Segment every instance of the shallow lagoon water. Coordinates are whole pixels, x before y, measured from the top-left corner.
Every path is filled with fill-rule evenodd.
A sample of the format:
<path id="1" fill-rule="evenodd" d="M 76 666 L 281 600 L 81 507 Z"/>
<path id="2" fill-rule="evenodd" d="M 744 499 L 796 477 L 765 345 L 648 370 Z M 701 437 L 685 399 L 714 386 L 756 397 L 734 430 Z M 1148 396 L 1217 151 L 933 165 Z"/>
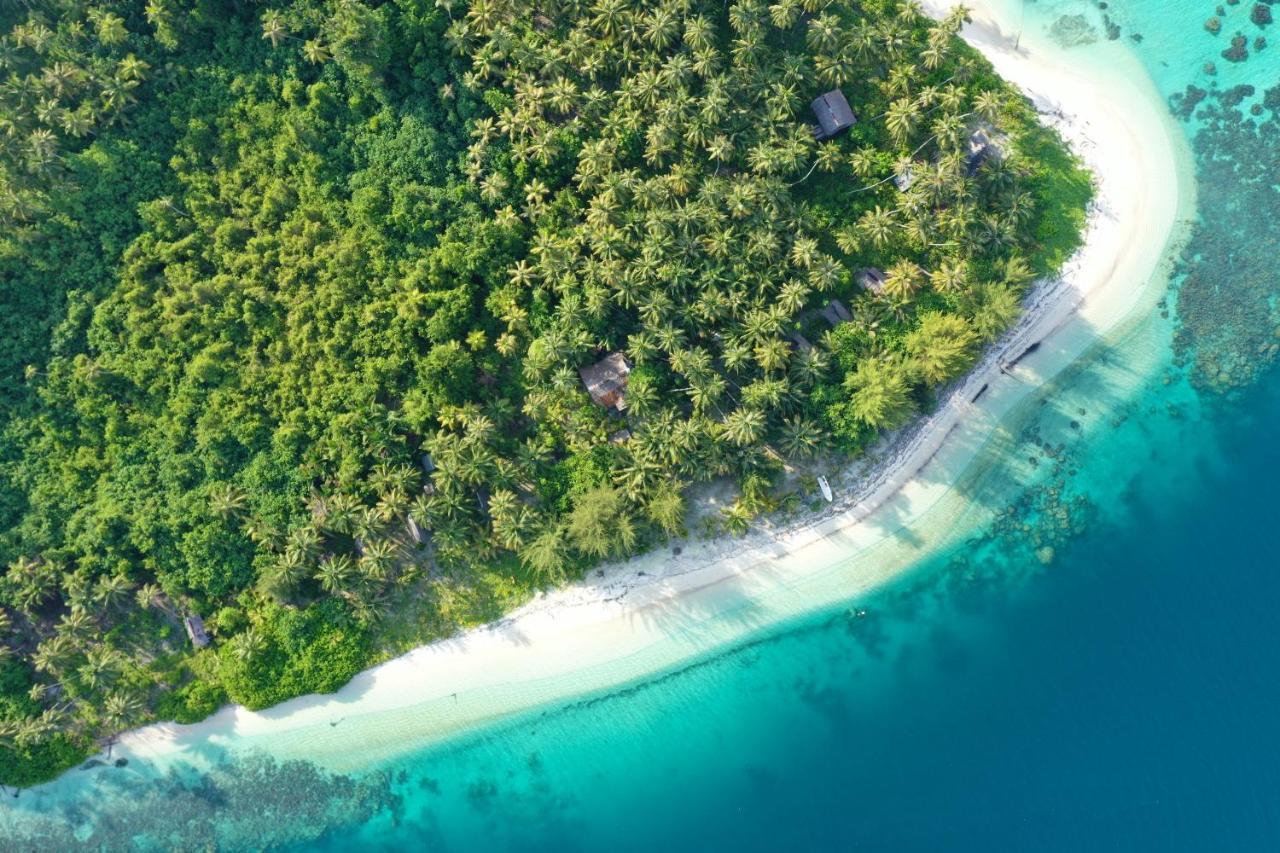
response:
<path id="1" fill-rule="evenodd" d="M 995 522 L 868 598 L 782 625 L 642 683 L 509 718 L 344 778 L 301 765 L 239 759 L 220 772 L 155 779 L 124 772 L 118 784 L 60 797 L 46 815 L 30 814 L 35 797 L 10 802 L 28 817 L 47 817 L 50 844 L 75 839 L 161 849 L 217 838 L 225 850 L 274 845 L 304 849 L 674 849 L 777 848 L 1134 850 L 1276 849 L 1280 844 L 1280 651 L 1272 616 L 1280 603 L 1274 482 L 1280 481 L 1280 386 L 1273 371 L 1228 397 L 1193 387 L 1171 351 L 1176 317 L 1156 313 L 1053 385 L 999 443 L 1003 460 L 966 488 L 998 511 Z M 1280 43 L 1235 66 L 1217 57 L 1235 28 L 1253 34 L 1247 4 L 1230 8 L 1224 36 L 1210 38 L 1201 27 L 1214 5 L 1183 0 L 1130 0 L 1106 10 L 1166 96 L 1211 83 L 1202 63 L 1216 60 L 1219 85 L 1280 85 Z M 1093 2 L 1012 2 L 1029 31 L 1078 14 L 1105 39 L 1105 21 Z M 1138 349 L 1158 366 L 1138 382 L 1127 369 Z M 1232 188 L 1200 184 L 1202 205 L 1220 204 Z M 1223 273 L 1220 298 L 1232 300 L 1231 277 Z M 1270 251 L 1263 243 L 1240 246 L 1240 251 Z"/>

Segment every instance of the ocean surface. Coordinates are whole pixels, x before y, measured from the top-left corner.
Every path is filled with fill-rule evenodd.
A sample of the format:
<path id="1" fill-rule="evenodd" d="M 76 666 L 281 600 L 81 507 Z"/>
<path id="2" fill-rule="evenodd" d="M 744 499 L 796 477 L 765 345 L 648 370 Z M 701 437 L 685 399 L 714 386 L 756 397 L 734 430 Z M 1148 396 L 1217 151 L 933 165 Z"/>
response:
<path id="1" fill-rule="evenodd" d="M 1196 154 L 1200 225 L 1177 247 L 1173 289 L 1155 312 L 1055 382 L 1012 428 L 1000 461 L 968 488 L 996 511 L 996 521 L 872 595 L 767 631 L 653 679 L 502 720 L 354 774 L 336 776 L 303 763 L 240 757 L 213 772 L 125 782 L 89 795 L 10 800 L 32 822 L 27 841 L 0 838 L 0 850 L 72 845 L 180 849 L 212 836 L 223 849 L 413 850 L 1278 850 L 1280 841 L 1280 382 L 1269 362 L 1280 334 L 1276 180 L 1277 129 L 1247 112 L 1280 82 L 1280 43 L 1258 49 L 1252 40 L 1275 33 L 1249 22 L 1252 2 L 1228 7 L 1219 36 L 1204 29 L 1217 4 L 1184 0 L 1008 2 L 1021 28 L 1052 36 L 1093 62 L 1088 40 L 1115 37 L 1142 58 L 1161 93 L 1177 109 L 1193 84 L 1216 112 L 1180 122 Z M 1237 30 L 1248 38 L 1249 59 L 1234 63 L 1221 55 Z M 1128 365 L 1154 357 L 1157 368 L 1135 377 Z"/>

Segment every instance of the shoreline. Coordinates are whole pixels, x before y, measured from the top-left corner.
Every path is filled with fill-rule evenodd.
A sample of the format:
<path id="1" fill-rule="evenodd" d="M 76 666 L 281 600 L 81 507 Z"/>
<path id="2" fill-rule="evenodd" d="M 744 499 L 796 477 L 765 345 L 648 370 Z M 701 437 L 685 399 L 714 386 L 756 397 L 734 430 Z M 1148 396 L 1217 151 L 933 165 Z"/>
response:
<path id="1" fill-rule="evenodd" d="M 1128 81 L 1126 92 L 1044 55 L 1031 38 L 1004 35 L 992 2 L 980 2 L 963 36 L 985 54 L 1001 76 L 1028 95 L 1095 175 L 1098 193 L 1091 205 L 1084 244 L 1056 277 L 1036 283 L 1026 298 L 1022 317 L 942 399 L 934 412 L 884 440 L 877 463 L 859 462 L 832 479 L 838 499 L 819 516 L 755 528 L 745 537 L 684 541 L 678 557 L 668 547 L 604 569 L 605 576 L 538 596 L 500 621 L 421 648 L 363 672 L 333 695 L 301 697 L 258 713 L 228 706 L 196 725 L 156 724 L 121 735 L 113 751 L 131 765 L 206 764 L 210 750 L 260 748 L 280 758 L 306 758 L 334 771 L 357 769 L 495 719 L 640 678 L 771 624 L 871 592 L 967 532 L 962 520 L 984 511 L 960 495 L 955 485 L 999 431 L 1001 420 L 1108 334 L 1117 334 L 1161 296 L 1152 276 L 1191 199 L 1185 173 L 1187 152 L 1144 71 Z M 926 0 L 925 7 L 936 15 L 946 4 Z M 1154 140 L 1149 133 L 1158 125 L 1169 132 Z M 908 526 L 921 544 L 898 534 Z M 87 782 L 100 774 L 76 774 Z"/>

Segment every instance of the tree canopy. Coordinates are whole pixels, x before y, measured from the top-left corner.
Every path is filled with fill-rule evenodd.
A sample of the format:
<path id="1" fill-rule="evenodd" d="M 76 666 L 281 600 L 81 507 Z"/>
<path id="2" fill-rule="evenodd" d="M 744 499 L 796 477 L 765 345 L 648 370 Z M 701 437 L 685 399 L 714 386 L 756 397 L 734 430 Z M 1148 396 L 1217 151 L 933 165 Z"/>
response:
<path id="1" fill-rule="evenodd" d="M 499 614 L 533 590 L 684 531 L 692 484 L 733 479 L 742 493 L 722 520 L 732 530 L 775 505 L 782 465 L 820 452 L 853 455 L 921 410 L 1015 319 L 1028 281 L 1057 267 L 1078 243 L 1090 179 L 1018 96 L 957 38 L 962 12 L 936 23 L 903 1 L 730 0 L 309 0 L 81 3 L 47 0 L 0 10 L 0 566 L 0 781 L 25 785 L 73 763 L 94 739 L 156 717 L 196 720 L 229 698 L 257 708 L 306 691 L 331 690 L 379 657 Z M 577 372 L 613 352 L 629 367 L 622 409 L 594 404 Z M 838 87 L 859 119 L 844 135 L 818 142 L 809 102 Z M 191 650 L 182 620 L 200 614 L 214 635 L 210 648 Z"/>

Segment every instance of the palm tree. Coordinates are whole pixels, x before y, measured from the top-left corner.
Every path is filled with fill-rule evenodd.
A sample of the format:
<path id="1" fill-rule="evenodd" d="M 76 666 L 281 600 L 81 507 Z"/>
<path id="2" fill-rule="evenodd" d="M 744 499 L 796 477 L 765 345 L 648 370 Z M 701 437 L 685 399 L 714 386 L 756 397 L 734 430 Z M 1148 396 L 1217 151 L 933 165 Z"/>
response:
<path id="1" fill-rule="evenodd" d="M 123 576 L 118 574 L 100 577 L 95 587 L 94 597 L 101 606 L 108 611 L 113 609 L 127 599 L 129 593 L 133 587 L 133 583 Z"/>
<path id="2" fill-rule="evenodd" d="M 860 362 L 855 370 L 846 377 L 844 387 L 850 394 L 850 412 L 855 418 L 868 426 L 878 429 L 895 427 L 903 422 L 911 411 L 910 385 L 905 371 L 899 363 L 883 358 L 869 358 Z"/>
<path id="3" fill-rule="evenodd" d="M 210 493 L 210 505 L 214 513 L 224 518 L 231 518 L 239 515 L 246 507 L 247 499 L 244 493 L 231 484 L 220 484 L 212 489 Z"/>
<path id="4" fill-rule="evenodd" d="M 969 285 L 970 270 L 968 260 L 961 258 L 949 258 L 942 261 L 938 267 L 929 274 L 930 282 L 934 289 L 942 293 L 955 293 L 963 290 Z"/>
<path id="5" fill-rule="evenodd" d="M 1003 110 L 1004 100 L 1001 94 L 993 90 L 985 90 L 977 94 L 973 101 L 974 110 L 985 120 L 989 122 L 995 122 Z"/>
<path id="6" fill-rule="evenodd" d="M 802 458 L 810 456 L 818 449 L 824 436 L 820 426 L 810 419 L 798 415 L 787 419 L 783 422 L 780 441 L 780 446 L 784 454 L 790 458 Z"/>
<path id="7" fill-rule="evenodd" d="M 322 544 L 321 536 L 315 528 L 309 525 L 303 525 L 292 530 L 287 537 L 286 546 L 286 553 L 292 553 L 301 561 L 307 561 L 314 560 L 319 555 Z"/>
<path id="8" fill-rule="evenodd" d="M 378 583 L 385 582 L 394 563 L 396 555 L 399 549 L 397 543 L 390 539 L 380 538 L 369 541 L 365 546 L 364 553 L 359 562 L 360 573 L 369 580 Z"/>
<path id="9" fill-rule="evenodd" d="M 110 647 L 100 645 L 90 647 L 86 653 L 84 662 L 77 671 L 81 683 L 90 690 L 97 690 L 113 681 L 120 671 L 123 665 L 122 655 Z"/>
<path id="10" fill-rule="evenodd" d="M 877 248 L 883 248 L 887 246 L 896 232 L 897 225 L 892 211 L 882 209 L 878 204 L 873 209 L 863 213 L 858 222 L 858 230 Z"/>
<path id="11" fill-rule="evenodd" d="M 341 593 L 345 588 L 354 574 L 354 565 L 349 557 L 345 555 L 329 556 L 320 562 L 319 567 L 314 577 L 325 591 L 334 595 Z"/>
<path id="12" fill-rule="evenodd" d="M 103 702 L 103 718 L 109 727 L 117 730 L 123 728 L 135 718 L 141 712 L 143 704 L 134 693 L 121 690 L 117 690 L 109 694 Z"/>
<path id="13" fill-rule="evenodd" d="M 331 53 L 328 47 L 323 44 L 319 39 L 309 39 L 304 42 L 303 49 L 303 55 L 310 62 L 314 64 L 322 64 L 331 58 Z"/>
<path id="14" fill-rule="evenodd" d="M 922 276 L 922 271 L 917 265 L 905 259 L 900 259 L 886 270 L 883 287 L 885 296 L 896 302 L 904 303 L 910 300 L 920 287 Z"/>
<path id="15" fill-rule="evenodd" d="M 279 12 L 274 10 L 270 10 L 263 14 L 261 27 L 262 31 L 262 38 L 270 41 L 273 48 L 278 47 L 280 40 L 287 37 L 287 29 L 283 19 Z"/>
<path id="16" fill-rule="evenodd" d="M 886 127 L 896 144 L 903 145 L 915 131 L 920 117 L 920 110 L 918 104 L 913 100 L 906 98 L 901 98 L 892 102 L 886 114 Z"/>
<path id="17" fill-rule="evenodd" d="M 744 447 L 757 441 L 763 433 L 765 422 L 764 414 L 758 410 L 739 408 L 727 415 L 721 425 L 720 435 L 731 444 L 740 447 Z"/>
<path id="18" fill-rule="evenodd" d="M 250 626 L 235 636 L 231 641 L 230 645 L 232 654 L 237 660 L 247 663 L 255 659 L 265 651 L 267 645 L 265 636 L 257 627 Z"/>

